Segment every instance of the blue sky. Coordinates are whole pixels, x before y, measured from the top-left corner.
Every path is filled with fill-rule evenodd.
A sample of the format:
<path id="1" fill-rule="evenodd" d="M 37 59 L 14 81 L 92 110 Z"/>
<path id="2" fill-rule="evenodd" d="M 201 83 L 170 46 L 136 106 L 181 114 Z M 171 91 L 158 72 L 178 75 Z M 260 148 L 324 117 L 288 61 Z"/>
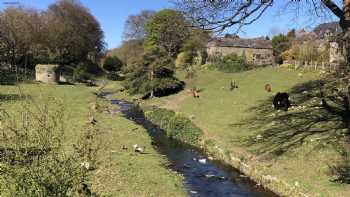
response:
<path id="1" fill-rule="evenodd" d="M 160 10 L 160 9 L 172 7 L 172 4 L 165 0 L 80 0 L 80 2 L 90 10 L 100 23 L 105 34 L 105 40 L 108 45 L 108 48 L 113 48 L 121 44 L 123 30 L 125 21 L 129 15 L 138 13 L 142 10 Z M 256 22 L 252 25 L 244 27 L 242 32 L 240 32 L 240 37 L 255 37 L 269 35 L 273 32 L 286 31 L 293 28 L 297 28 L 297 29 L 305 27 L 310 28 L 320 22 L 312 20 L 308 17 L 300 15 L 297 20 L 293 20 L 295 13 L 289 12 L 281 14 L 277 14 L 282 10 L 281 3 L 286 0 L 278 0 L 272 8 L 267 12 Z M 51 4 L 55 2 L 55 0 L 0 0 L 0 10 L 6 7 L 5 2 L 18 2 L 23 6 L 37 9 L 44 10 Z"/>

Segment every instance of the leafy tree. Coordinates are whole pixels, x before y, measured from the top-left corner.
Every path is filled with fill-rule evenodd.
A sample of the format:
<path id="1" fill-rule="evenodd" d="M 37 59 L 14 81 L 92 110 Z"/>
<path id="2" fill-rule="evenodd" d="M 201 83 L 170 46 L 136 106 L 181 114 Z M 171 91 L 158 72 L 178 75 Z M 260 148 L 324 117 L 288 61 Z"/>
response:
<path id="1" fill-rule="evenodd" d="M 206 43 L 207 45 L 209 38 L 210 40 L 210 36 L 208 31 L 204 31 L 200 29 L 191 29 L 189 37 L 185 41 L 181 50 L 183 51 L 184 60 L 185 64 L 190 65 L 197 64 L 195 63 L 201 64 L 205 62 L 206 58 Z M 197 56 L 201 57 L 201 62 L 195 62 Z"/>
<path id="2" fill-rule="evenodd" d="M 166 95 L 182 89 L 183 83 L 178 80 L 174 77 L 174 68 L 175 66 L 172 58 L 168 56 L 166 51 L 164 49 L 157 47 L 147 52 L 144 56 L 142 61 L 133 65 L 128 67 L 125 84 L 125 88 L 132 94 L 148 94 L 151 96 L 149 97 Z"/>
<path id="3" fill-rule="evenodd" d="M 273 51 L 276 56 L 278 56 L 283 52 L 289 49 L 290 48 L 290 44 L 289 39 L 288 37 L 282 34 L 280 34 L 278 35 L 273 37 L 272 40 L 272 45 Z"/>
<path id="4" fill-rule="evenodd" d="M 47 35 L 46 39 L 46 43 L 51 53 L 55 54 L 54 61 L 61 64 L 65 64 L 76 65 L 83 61 L 89 61 L 97 63 L 102 56 L 104 51 L 103 32 L 98 22 L 95 18 L 86 8 L 76 1 L 66 0 L 62 0 L 50 6 L 46 14 L 47 25 L 46 30 Z"/>
<path id="5" fill-rule="evenodd" d="M 145 30 L 146 34 L 145 45 L 145 50 L 152 50 L 159 47 L 163 48 L 169 57 L 174 57 L 180 50 L 189 34 L 189 30 L 188 25 L 185 20 L 185 19 L 181 13 L 174 10 L 169 9 L 165 9 L 158 12 L 147 22 Z"/>
<path id="6" fill-rule="evenodd" d="M 123 65 L 122 61 L 116 56 L 107 56 L 104 61 L 103 66 L 104 69 L 110 72 L 115 72 L 120 71 L 120 70 Z"/>

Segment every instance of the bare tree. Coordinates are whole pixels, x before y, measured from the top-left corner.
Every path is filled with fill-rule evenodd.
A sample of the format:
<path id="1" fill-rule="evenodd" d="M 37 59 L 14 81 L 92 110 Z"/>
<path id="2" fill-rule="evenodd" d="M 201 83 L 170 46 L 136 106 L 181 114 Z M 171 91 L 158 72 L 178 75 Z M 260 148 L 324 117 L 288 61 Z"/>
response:
<path id="1" fill-rule="evenodd" d="M 176 4 L 179 10 L 181 10 L 192 21 L 194 25 L 202 27 L 206 29 L 221 31 L 231 27 L 235 27 L 239 30 L 242 26 L 251 24 L 258 20 L 267 10 L 274 5 L 276 1 L 272 0 L 192 0 L 176 0 Z M 297 15 L 301 11 L 306 11 L 306 14 L 310 15 L 314 15 L 318 17 L 325 17 L 331 13 L 339 19 L 339 23 L 344 33 L 342 39 L 344 42 L 345 49 L 344 53 L 347 57 L 347 61 L 350 62 L 350 37 L 350 0 L 343 0 L 341 5 L 337 5 L 334 0 L 284 0 L 285 8 L 291 8 Z"/>
<path id="2" fill-rule="evenodd" d="M 156 12 L 155 11 L 145 10 L 143 11 L 141 11 L 141 13 L 137 15 L 132 15 L 128 16 L 128 18 L 125 23 L 124 32 L 124 36 L 123 34 L 124 40 L 143 40 L 145 36 L 145 31 L 144 29 L 147 22 L 151 17 L 155 15 Z"/>
<path id="3" fill-rule="evenodd" d="M 32 56 L 38 51 L 37 43 L 36 41 L 40 40 L 39 36 L 40 36 L 39 32 L 41 27 L 40 15 L 37 11 L 28 9 L 13 7 L 15 8 L 8 8 L 1 12 L 0 13 L 0 61 L 6 64 L 10 65 L 10 67 L 21 65 L 26 68 L 30 61 Z"/>

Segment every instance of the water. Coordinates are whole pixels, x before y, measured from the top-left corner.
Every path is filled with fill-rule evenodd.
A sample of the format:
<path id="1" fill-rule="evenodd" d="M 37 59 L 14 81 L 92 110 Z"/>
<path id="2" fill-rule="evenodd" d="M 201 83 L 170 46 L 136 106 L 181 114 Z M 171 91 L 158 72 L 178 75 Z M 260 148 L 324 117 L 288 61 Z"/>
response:
<path id="1" fill-rule="evenodd" d="M 188 195 L 192 197 L 277 197 L 277 195 L 263 189 L 231 167 L 226 166 L 217 161 L 211 161 L 205 156 L 193 148 L 170 140 L 163 135 L 161 130 L 157 126 L 146 120 L 142 113 L 133 109 L 133 105 L 127 102 L 116 100 L 111 100 L 112 104 L 120 105 L 120 108 L 114 112 L 119 112 L 123 113 L 125 117 L 144 127 L 148 132 L 152 138 L 155 146 L 159 153 L 165 155 L 172 165 L 167 166 L 183 175 L 185 179 L 184 185 L 188 191 Z"/>

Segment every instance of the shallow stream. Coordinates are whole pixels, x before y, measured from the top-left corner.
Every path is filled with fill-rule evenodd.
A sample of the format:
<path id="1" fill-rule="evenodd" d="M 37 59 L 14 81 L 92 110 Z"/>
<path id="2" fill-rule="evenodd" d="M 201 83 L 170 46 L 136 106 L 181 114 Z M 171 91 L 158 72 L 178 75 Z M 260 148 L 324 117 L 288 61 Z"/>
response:
<path id="1" fill-rule="evenodd" d="M 276 197 L 278 196 L 258 186 L 253 182 L 233 168 L 224 165 L 218 161 L 212 161 L 195 149 L 169 139 L 163 133 L 157 126 L 146 120 L 142 112 L 135 110 L 133 104 L 118 100 L 111 100 L 111 103 L 119 106 L 119 109 L 115 112 L 120 112 L 127 118 L 144 127 L 152 138 L 154 143 L 153 144 L 160 154 L 165 155 L 172 164 L 168 167 L 176 171 L 184 176 L 184 184 L 188 192 L 188 195 L 194 197 Z"/>

